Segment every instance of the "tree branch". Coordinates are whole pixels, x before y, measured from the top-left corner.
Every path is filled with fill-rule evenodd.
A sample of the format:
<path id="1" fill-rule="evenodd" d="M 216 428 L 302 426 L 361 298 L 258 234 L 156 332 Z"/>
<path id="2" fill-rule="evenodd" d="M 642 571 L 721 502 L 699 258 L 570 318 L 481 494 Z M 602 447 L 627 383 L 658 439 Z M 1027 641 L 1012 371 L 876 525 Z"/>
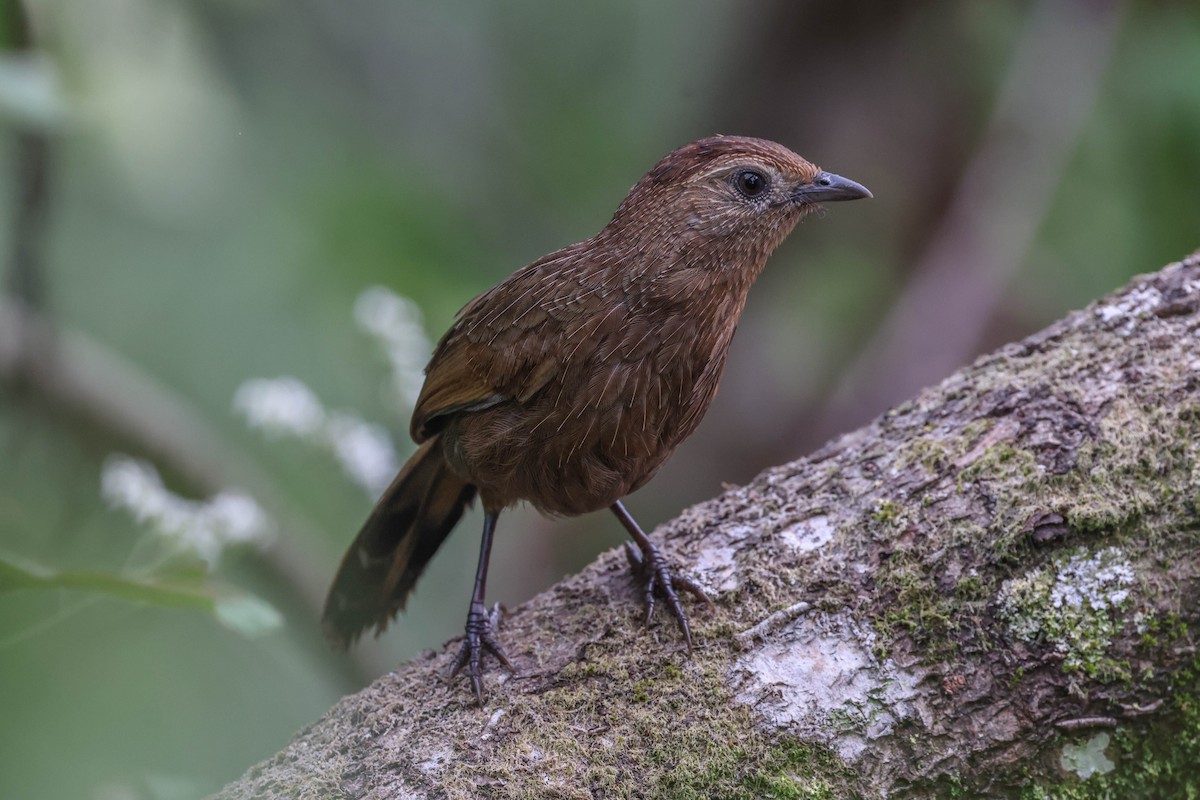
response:
<path id="1" fill-rule="evenodd" d="M 217 798 L 858 797 L 1012 796 L 1087 778 L 1121 796 L 1171 792 L 1192 780 L 1198 720 L 1196 635 L 1200 632 L 1200 555 L 1197 501 L 1200 485 L 1200 258 L 1199 253 L 985 358 L 808 458 L 764 472 L 753 483 L 688 510 L 656 534 L 675 560 L 689 565 L 719 603 L 711 614 L 695 608 L 696 652 L 687 657 L 671 619 L 660 614 L 647 631 L 622 558 L 616 551 L 508 614 L 500 632 L 521 673 L 511 677 L 493 669 L 487 708 L 475 709 L 468 684 L 443 678 L 452 649 L 408 664 L 341 702 L 279 754 L 225 789 Z"/>

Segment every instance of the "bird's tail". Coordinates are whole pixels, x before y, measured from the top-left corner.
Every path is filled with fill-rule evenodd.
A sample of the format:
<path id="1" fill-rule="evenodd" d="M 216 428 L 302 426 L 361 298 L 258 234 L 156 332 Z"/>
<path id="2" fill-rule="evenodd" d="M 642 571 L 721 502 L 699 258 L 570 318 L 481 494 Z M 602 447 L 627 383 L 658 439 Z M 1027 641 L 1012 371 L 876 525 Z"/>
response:
<path id="1" fill-rule="evenodd" d="M 475 496 L 476 488 L 452 473 L 444 459 L 438 436 L 424 443 L 408 461 L 377 503 L 365 524 L 343 558 L 325 603 L 322 624 L 326 636 L 335 647 L 347 649 L 367 627 L 374 625 L 378 634 L 404 605 L 419 576 Z"/>

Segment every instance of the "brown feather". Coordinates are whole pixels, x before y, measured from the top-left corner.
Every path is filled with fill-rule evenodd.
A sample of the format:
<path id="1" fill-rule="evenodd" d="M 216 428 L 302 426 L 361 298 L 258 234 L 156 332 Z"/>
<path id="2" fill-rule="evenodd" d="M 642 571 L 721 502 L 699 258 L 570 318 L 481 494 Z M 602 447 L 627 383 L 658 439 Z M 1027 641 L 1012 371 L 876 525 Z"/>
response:
<path id="1" fill-rule="evenodd" d="M 377 633 L 382 631 L 393 616 L 402 609 L 418 577 L 474 497 L 475 488 L 456 476 L 447 468 L 438 440 L 434 438 L 423 444 L 409 460 L 382 496 L 343 559 L 325 605 L 322 622 L 327 638 L 338 647 L 345 649 L 368 627 L 374 626 Z"/>

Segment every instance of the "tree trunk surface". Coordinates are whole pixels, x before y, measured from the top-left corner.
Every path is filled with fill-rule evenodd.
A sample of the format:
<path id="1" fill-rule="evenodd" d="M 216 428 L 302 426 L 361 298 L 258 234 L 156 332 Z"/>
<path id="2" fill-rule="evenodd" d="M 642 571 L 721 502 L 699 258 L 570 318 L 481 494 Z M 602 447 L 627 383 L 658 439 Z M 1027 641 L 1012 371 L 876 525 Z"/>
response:
<path id="1" fill-rule="evenodd" d="M 489 661 L 486 708 L 475 707 L 468 680 L 444 678 L 457 644 L 405 665 L 341 701 L 278 754 L 224 789 L 216 798 L 576 798 L 1193 797 L 1200 793 L 1200 604 L 1200 257 L 1199 252 L 969 366 L 861 429 L 682 514 L 654 535 L 670 559 L 707 588 L 717 606 L 688 602 L 697 646 L 689 657 L 673 620 L 660 609 L 646 628 L 638 592 L 620 551 L 605 552 L 593 565 L 504 615 L 499 632 L 519 672 L 511 676 Z"/>

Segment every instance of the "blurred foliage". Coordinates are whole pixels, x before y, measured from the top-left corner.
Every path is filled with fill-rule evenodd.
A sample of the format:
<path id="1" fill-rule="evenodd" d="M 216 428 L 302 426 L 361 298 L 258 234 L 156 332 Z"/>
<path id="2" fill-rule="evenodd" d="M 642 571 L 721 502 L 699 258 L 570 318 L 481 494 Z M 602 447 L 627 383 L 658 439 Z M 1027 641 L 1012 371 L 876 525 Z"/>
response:
<path id="1" fill-rule="evenodd" d="M 720 396 L 703 428 L 630 504 L 645 526 L 770 464 L 796 457 L 834 433 L 804 423 L 901 291 L 973 154 L 1034 3 L 768 3 L 619 1 L 589 6 L 523 1 L 31 0 L 36 58 L 0 61 L 0 175 L 19 175 L 23 153 L 18 134 L 44 130 L 50 139 L 48 225 L 41 240 L 42 312 L 134 363 L 179 399 L 212 435 L 269 480 L 272 498 L 259 498 L 281 523 L 281 549 L 227 551 L 203 584 L 239 587 L 281 609 L 283 629 L 250 640 L 224 627 L 215 616 L 169 608 L 137 590 L 111 583 L 143 561 L 154 535 L 100 499 L 100 467 L 112 450 L 129 450 L 120 434 L 63 411 L 24 384 L 0 384 L 0 797 L 189 798 L 212 790 L 280 747 L 342 694 L 400 658 L 434 647 L 461 629 L 477 547 L 477 517 L 468 518 L 431 568 L 404 618 L 354 661 L 328 653 L 320 642 L 314 603 L 371 502 L 330 457 L 297 441 L 272 441 L 248 429 L 231 411 L 231 398 L 242 381 L 257 376 L 295 375 L 331 408 L 349 408 L 393 431 L 406 454 L 407 412 L 386 392 L 387 364 L 380 351 L 353 326 L 353 299 L 368 285 L 383 284 L 416 300 L 437 336 L 467 299 L 540 254 L 595 232 L 629 187 L 662 154 L 713 131 L 775 137 L 818 163 L 864 182 L 877 198 L 808 220 L 773 260 L 752 297 Z M 1192 3 L 1129 4 L 1099 95 L 1017 276 L 996 299 L 984 351 L 1200 246 L 1200 12 Z M 512 606 L 621 539 L 609 518 L 550 523 L 522 511 L 504 516 L 494 558 L 491 594 Z M 16 191 L 0 191 L 0 257 L 7 259 L 16 216 Z M 14 564 L 41 564 L 24 578 L 54 582 L 54 590 L 18 591 L 4 576 Z M 181 495 L 206 495 L 177 465 L 159 463 L 168 484 Z M 15 0 L 4 0 L 3 42 L 14 43 Z M 137 605 L 106 596 L 133 590 Z"/>

